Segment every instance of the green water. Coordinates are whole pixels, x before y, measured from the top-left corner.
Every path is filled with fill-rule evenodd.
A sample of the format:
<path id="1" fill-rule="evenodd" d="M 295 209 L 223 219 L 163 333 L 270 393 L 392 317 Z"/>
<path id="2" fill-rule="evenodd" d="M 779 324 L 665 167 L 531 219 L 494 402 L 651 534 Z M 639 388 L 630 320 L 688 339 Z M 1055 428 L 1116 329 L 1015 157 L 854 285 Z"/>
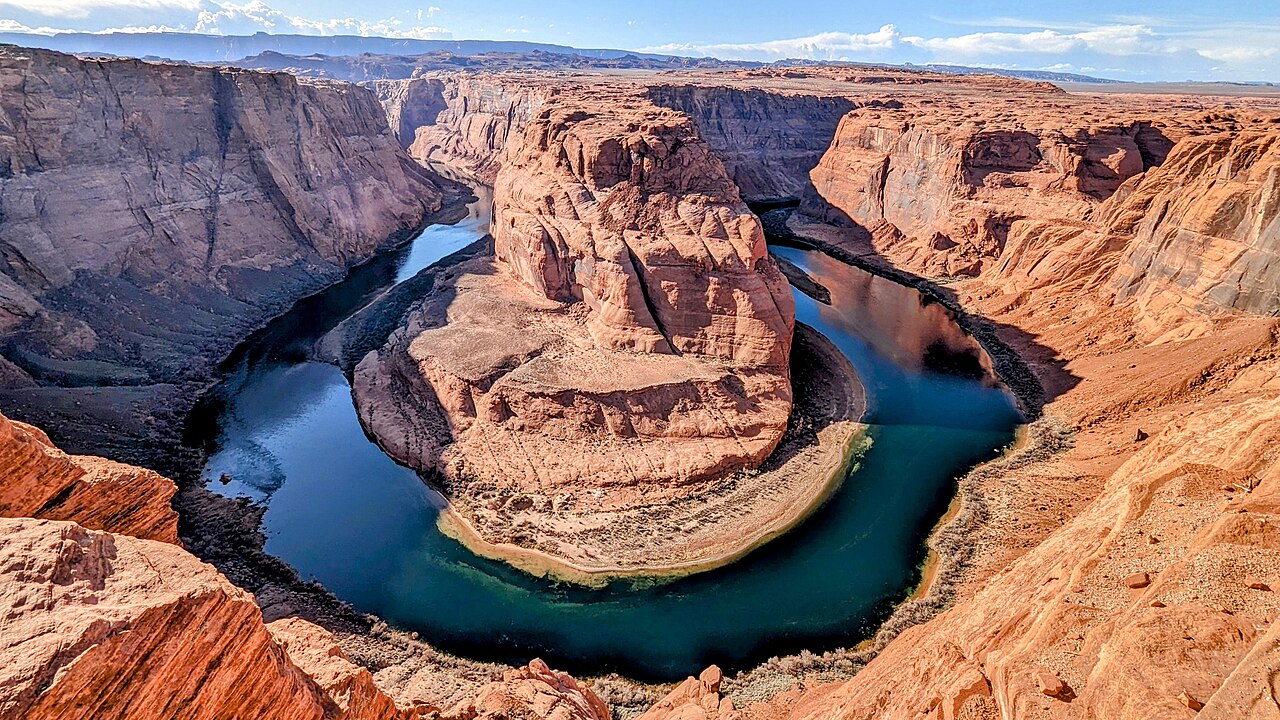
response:
<path id="1" fill-rule="evenodd" d="M 777 247 L 774 251 L 806 269 L 832 292 L 832 307 L 797 294 L 797 319 L 823 333 L 849 357 L 868 389 L 872 446 L 832 500 L 799 528 L 728 567 L 654 587 L 624 581 L 598 591 L 539 579 L 474 555 L 437 531 L 434 497 L 413 472 L 394 463 L 366 438 L 357 420 L 346 379 L 336 367 L 307 360 L 309 345 L 379 291 L 482 236 L 485 228 L 484 202 L 458 227 L 432 227 L 407 250 L 378 262 L 323 295 L 302 304 L 238 352 L 213 398 L 218 408 L 216 448 L 205 471 L 216 491 L 265 503 L 266 549 L 359 609 L 411 630 L 444 649 L 480 658 L 521 663 L 537 656 L 569 671 L 591 673 L 615 670 L 643 680 L 677 680 L 714 662 L 729 670 L 747 667 L 771 656 L 806 649 L 820 651 L 857 642 L 869 633 L 918 580 L 924 537 L 947 507 L 957 476 L 1008 443 L 1019 418 L 1008 395 L 975 377 L 956 377 L 929 371 L 926 357 L 968 342 L 934 304 L 923 303 L 917 293 L 808 251 Z"/>

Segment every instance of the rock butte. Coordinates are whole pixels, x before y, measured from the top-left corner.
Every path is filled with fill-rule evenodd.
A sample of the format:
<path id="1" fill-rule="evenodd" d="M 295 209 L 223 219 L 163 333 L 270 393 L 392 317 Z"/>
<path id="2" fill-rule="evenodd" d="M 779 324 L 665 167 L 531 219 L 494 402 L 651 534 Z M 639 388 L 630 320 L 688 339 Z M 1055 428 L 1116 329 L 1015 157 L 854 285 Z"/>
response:
<path id="1" fill-rule="evenodd" d="M 572 232 L 609 224 L 597 212 L 565 217 L 623 165 L 603 149 L 602 120 L 568 96 L 606 92 L 635 99 L 634 112 L 686 133 L 752 200 L 784 193 L 805 198 L 790 227 L 834 255 L 926 281 L 947 278 L 948 300 L 967 311 L 983 338 L 1000 340 L 1027 362 L 1027 375 L 1005 374 L 1038 417 L 1018 451 L 963 478 L 956 518 L 935 535 L 940 571 L 929 593 L 902 606 L 858 661 L 858 674 L 836 681 L 822 658 L 804 660 L 814 672 L 761 669 L 727 680 L 712 668 L 647 708 L 646 720 L 669 718 L 1273 718 L 1280 661 L 1276 567 L 1280 567 L 1280 328 L 1276 321 L 1280 112 L 1260 100 L 1159 96 L 1081 97 L 1018 81 L 843 68 L 607 76 L 445 74 L 377 85 L 395 132 L 364 126 L 385 150 L 373 176 L 404 172 L 403 153 L 456 162 L 491 178 L 522 178 L 499 202 L 498 218 L 518 221 L 495 260 L 455 274 L 462 287 L 501 299 L 506 292 L 550 315 L 583 269 L 538 255 L 534 237 L 604 260 L 606 247 Z M 166 491 L 162 478 L 112 464 L 98 475 L 86 459 L 61 454 L 29 427 L 7 422 L 0 434 L 4 511 L 58 517 L 0 521 L 0 597 L 5 604 L 0 716 L 65 717 L 87 696 L 109 717 L 137 699 L 156 715 L 196 684 L 204 689 L 190 716 L 387 717 L 391 716 L 603 718 L 599 694 L 538 662 L 482 681 L 437 679 L 454 671 L 438 656 L 412 670 L 391 662 L 371 675 L 331 644 L 364 651 L 376 636 L 329 632 L 295 617 L 265 623 L 252 598 L 177 546 L 84 528 L 69 521 L 127 532 L 167 533 L 163 509 L 147 503 L 140 519 L 111 516 L 114 498 L 135 498 L 136 482 Z M 638 322 L 629 291 L 545 322 L 605 348 L 678 349 L 688 328 Z M 112 72 L 162 84 L 215 71 L 133 63 L 83 63 L 60 56 L 6 50 L 7 72 Z M 43 285 L 22 285 L 9 267 L 7 297 L 23 349 L 49 334 L 64 345 L 87 335 L 59 316 L 64 331 L 38 333 L 39 306 L 80 307 L 45 299 Z M 769 352 L 737 355 L 739 334 L 727 332 L 705 357 L 787 377 Z M 361 242 L 371 251 L 404 220 L 383 206 Z M 670 205 L 633 202 L 620 203 L 628 219 L 669 218 Z M 693 205 L 705 217 L 742 218 L 736 198 Z M 370 95 L 333 85 L 313 92 L 367 109 Z M 307 88 L 281 76 L 235 74 L 244 84 Z M 69 316 L 93 328 L 105 318 L 91 304 Z M 552 187 L 578 203 L 536 206 Z M 207 333 L 226 349 L 237 334 L 222 328 Z M 122 214 L 117 231 L 143 226 L 138 214 Z M 409 323 L 405 353 L 419 333 L 439 327 Z M 201 621 L 226 630 L 196 643 Z M 485 285 L 499 271 L 524 282 Z M 120 478 L 119 489 L 96 489 L 99 478 Z M 752 246 L 735 246 L 737 259 L 755 258 Z M 412 371 L 434 359 L 420 347 Z M 1126 579 L 1141 573 L 1151 582 L 1132 588 Z M 30 172 L 1 182 L 36 183 Z M 142 160 L 111 158 L 122 169 Z"/>
<path id="2" fill-rule="evenodd" d="M 493 256 L 472 259 L 441 273 L 423 302 L 409 310 L 384 347 L 367 355 L 354 369 L 353 393 L 365 427 L 394 458 L 439 477 L 454 508 L 452 533 L 493 557 L 524 557 L 518 565 L 570 576 L 702 569 L 734 557 L 793 524 L 817 504 L 840 478 L 864 403 L 851 367 L 832 349 L 807 354 L 847 378 L 827 386 L 844 398 L 835 415 L 815 419 L 822 434 L 789 462 L 757 474 L 733 476 L 738 470 L 759 468 L 783 440 L 794 403 L 789 371 L 795 306 L 786 280 L 766 250 L 762 227 L 686 115 L 654 104 L 639 92 L 585 97 L 567 92 L 544 103 L 523 129 L 523 140 L 509 141 L 494 185 Z M 715 504 L 737 506 L 737 520 L 713 528 L 704 519 Z M 695 506 L 667 518 L 675 504 Z"/>
<path id="3" fill-rule="evenodd" d="M 395 363 L 409 390 L 439 403 L 454 434 L 448 447 L 438 451 L 416 436 L 392 445 L 392 453 L 423 469 L 438 469 L 450 480 L 555 492 L 625 485 L 658 491 L 760 463 L 780 441 L 791 406 L 788 366 L 794 310 L 787 282 L 767 255 L 762 228 L 686 117 L 652 106 L 597 116 L 568 103 L 545 106 L 512 149 L 495 183 L 493 231 L 496 257 L 458 271 L 458 277 L 439 286 L 409 321 L 414 329 L 395 339 L 391 359 L 370 356 L 355 373 L 376 383 L 389 374 L 384 362 Z M 412 423 L 426 413 L 410 403 L 401 422 Z M 385 437 L 381 419 L 365 416 L 374 436 Z"/>

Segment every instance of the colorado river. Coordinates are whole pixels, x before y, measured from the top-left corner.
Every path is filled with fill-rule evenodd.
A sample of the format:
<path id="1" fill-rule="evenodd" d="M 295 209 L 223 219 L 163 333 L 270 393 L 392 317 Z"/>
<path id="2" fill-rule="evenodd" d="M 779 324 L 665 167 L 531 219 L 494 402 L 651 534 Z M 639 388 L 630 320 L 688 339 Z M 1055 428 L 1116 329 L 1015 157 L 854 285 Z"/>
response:
<path id="1" fill-rule="evenodd" d="M 639 679 L 670 680 L 696 673 L 711 662 L 736 670 L 775 655 L 807 649 L 818 651 L 861 641 L 919 581 L 925 536 L 950 503 L 957 475 L 1008 445 L 1019 418 L 1011 398 L 969 363 L 960 375 L 938 373 L 940 350 L 968 340 L 941 309 L 910 290 L 805 249 L 773 248 L 831 291 L 830 306 L 797 292 L 797 319 L 824 334 L 850 359 L 867 389 L 871 446 L 830 501 L 801 526 L 730 566 L 663 584 L 618 582 L 599 590 L 542 580 L 472 553 L 437 530 L 438 499 L 412 471 L 395 463 L 366 437 L 356 417 L 347 380 L 338 368 L 309 359 L 315 340 L 383 290 L 483 236 L 487 226 L 487 199 L 472 204 L 470 217 L 454 226 L 431 226 L 408 248 L 357 270 L 347 281 L 303 303 L 252 339 L 233 357 L 208 404 L 217 417 L 207 439 L 214 449 L 204 473 L 212 490 L 265 504 L 266 549 L 357 608 L 421 635 L 443 649 L 483 659 L 524 662 L 537 655 L 565 670 L 593 674 L 614 670 Z"/>

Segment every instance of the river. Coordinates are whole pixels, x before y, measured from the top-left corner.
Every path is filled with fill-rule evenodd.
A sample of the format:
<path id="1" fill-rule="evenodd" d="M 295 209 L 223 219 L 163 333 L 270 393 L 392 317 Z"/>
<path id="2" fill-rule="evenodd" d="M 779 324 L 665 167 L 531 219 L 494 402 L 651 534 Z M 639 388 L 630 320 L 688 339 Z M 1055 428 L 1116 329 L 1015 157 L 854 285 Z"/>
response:
<path id="1" fill-rule="evenodd" d="M 482 659 L 521 663 L 537 656 L 562 669 L 585 674 L 615 671 L 643 680 L 674 681 L 715 662 L 728 670 L 743 669 L 774 655 L 852 645 L 867 636 L 919 580 L 926 536 L 954 495 L 956 478 L 976 463 L 993 457 L 1012 440 L 1019 417 L 1010 395 L 972 369 L 960 374 L 938 372 L 940 351 L 972 344 L 941 307 L 906 288 L 809 250 L 773 246 L 772 251 L 803 269 L 830 291 L 830 306 L 797 292 L 797 319 L 821 332 L 847 355 L 867 388 L 871 444 L 830 501 L 798 528 L 727 567 L 663 584 L 624 581 L 594 590 L 542 579 L 476 556 L 436 528 L 440 498 L 410 470 L 395 463 L 367 438 L 356 417 L 347 380 L 337 367 L 312 360 L 312 347 L 321 336 L 384 290 L 485 235 L 489 199 L 481 198 L 459 224 L 430 226 L 409 246 L 356 270 L 346 281 L 302 303 L 242 346 L 224 367 L 225 378 L 204 404 L 216 409 L 207 440 L 213 449 L 204 472 L 212 490 L 265 504 L 266 549 L 358 609 L 420 634 L 442 649 Z"/>

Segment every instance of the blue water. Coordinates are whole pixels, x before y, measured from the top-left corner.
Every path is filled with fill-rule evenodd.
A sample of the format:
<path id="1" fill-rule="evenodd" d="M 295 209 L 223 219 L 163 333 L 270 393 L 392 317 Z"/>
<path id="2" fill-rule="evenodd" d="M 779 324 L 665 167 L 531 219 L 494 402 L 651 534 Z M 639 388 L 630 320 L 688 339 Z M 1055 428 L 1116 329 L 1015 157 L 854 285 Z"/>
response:
<path id="1" fill-rule="evenodd" d="M 454 227 L 435 226 L 369 278 L 332 289 L 326 299 L 302 306 L 239 353 L 215 395 L 224 404 L 218 421 L 217 448 L 204 473 L 213 489 L 231 496 L 247 496 L 265 504 L 266 549 L 358 608 L 420 634 L 441 648 L 487 659 L 524 663 L 536 655 L 570 671 L 596 673 L 613 670 L 645 680 L 677 680 L 714 662 L 728 669 L 745 668 L 772 655 L 853 644 L 865 637 L 918 580 L 925 536 L 946 508 L 957 476 L 1009 443 L 1018 418 L 1010 397 L 987 380 L 947 376 L 928 370 L 919 349 L 934 340 L 957 348 L 968 341 L 939 309 L 909 290 L 809 251 L 774 248 L 829 288 L 831 307 L 797 293 L 797 318 L 825 335 L 849 357 L 868 389 L 872 445 L 832 500 L 799 528 L 730 566 L 662 585 L 621 582 L 599 590 L 542 580 L 472 554 L 437 530 L 434 497 L 413 472 L 394 463 L 366 438 L 357 420 L 346 379 L 336 367 L 307 360 L 301 349 L 382 290 L 481 236 L 487 224 L 479 202 L 471 218 Z"/>

